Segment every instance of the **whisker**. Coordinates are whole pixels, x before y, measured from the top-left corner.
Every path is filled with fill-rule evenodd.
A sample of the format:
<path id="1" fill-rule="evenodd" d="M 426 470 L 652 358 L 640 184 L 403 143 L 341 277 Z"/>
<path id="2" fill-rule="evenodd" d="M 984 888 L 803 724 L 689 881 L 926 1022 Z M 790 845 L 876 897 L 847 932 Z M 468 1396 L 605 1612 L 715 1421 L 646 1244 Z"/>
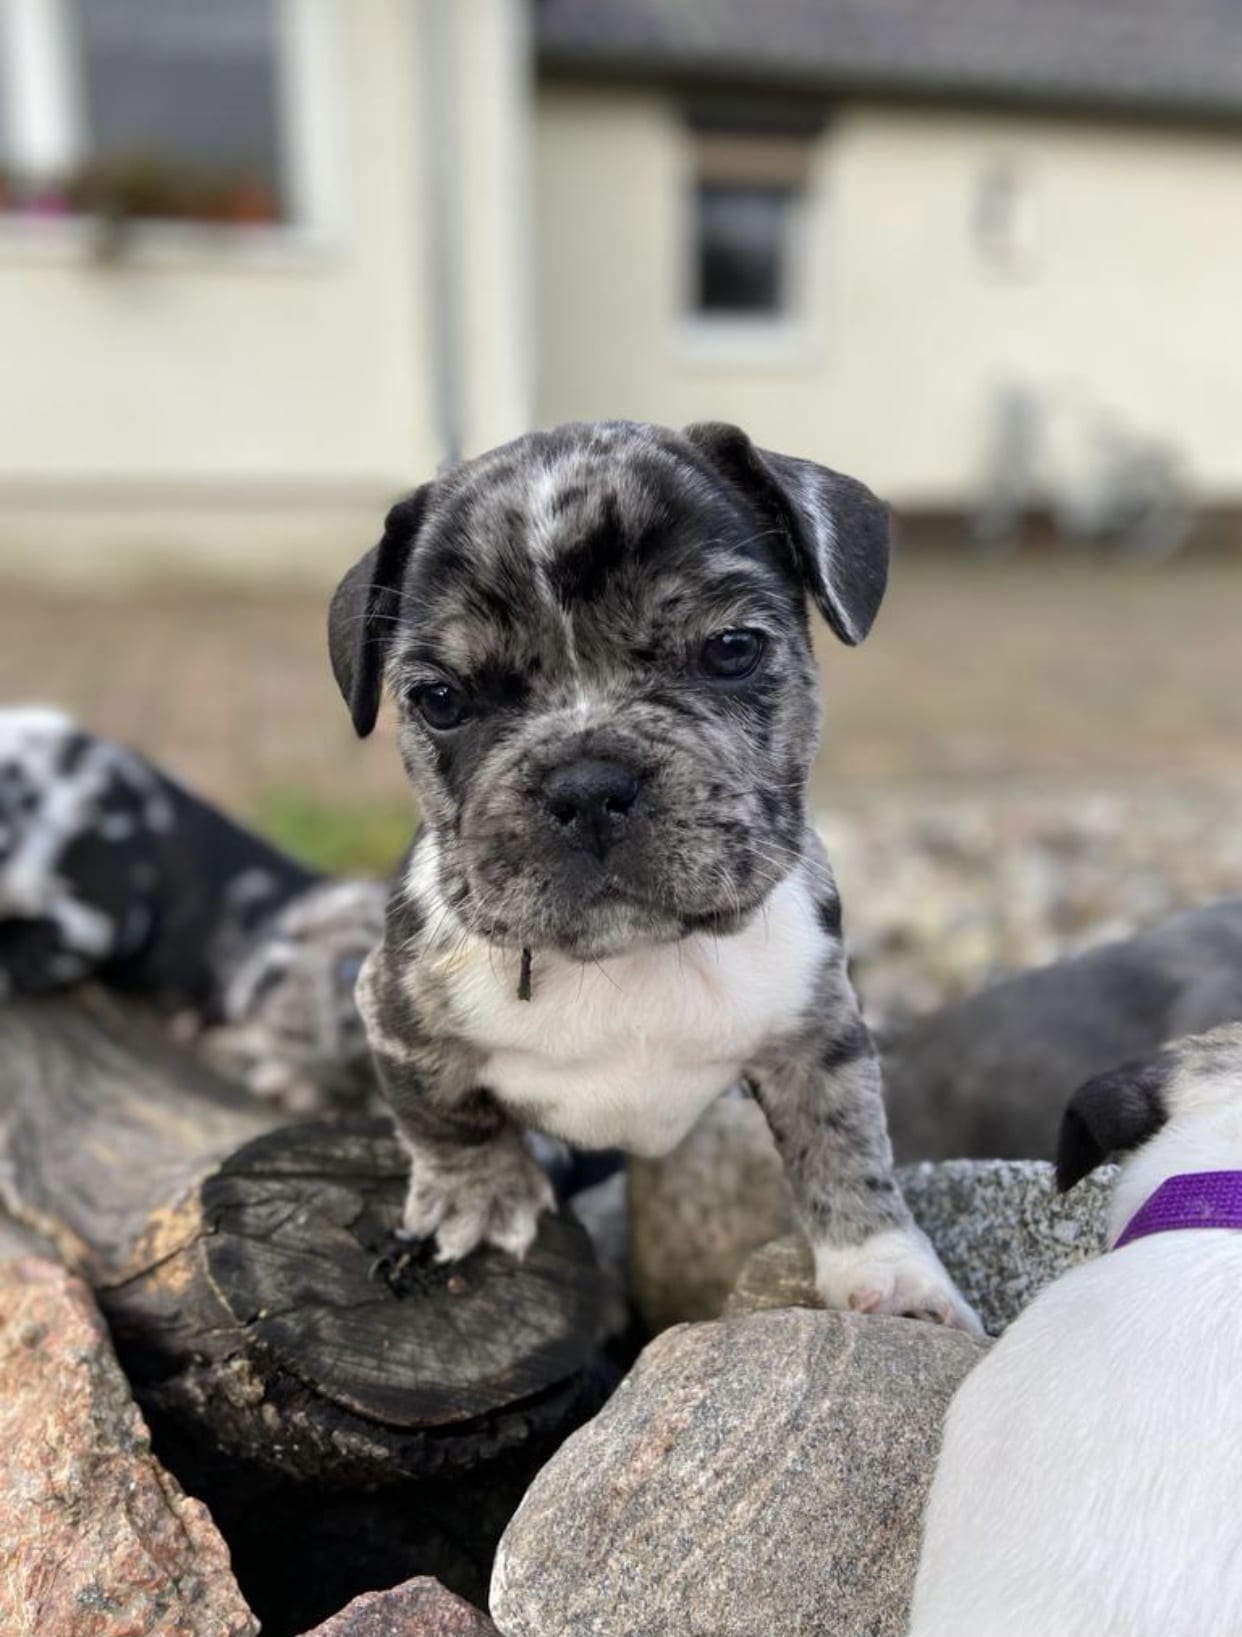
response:
<path id="1" fill-rule="evenodd" d="M 608 983 L 619 993 L 623 992 L 621 988 L 609 975 L 597 957 L 591 957 L 592 964 L 597 968 Z"/>

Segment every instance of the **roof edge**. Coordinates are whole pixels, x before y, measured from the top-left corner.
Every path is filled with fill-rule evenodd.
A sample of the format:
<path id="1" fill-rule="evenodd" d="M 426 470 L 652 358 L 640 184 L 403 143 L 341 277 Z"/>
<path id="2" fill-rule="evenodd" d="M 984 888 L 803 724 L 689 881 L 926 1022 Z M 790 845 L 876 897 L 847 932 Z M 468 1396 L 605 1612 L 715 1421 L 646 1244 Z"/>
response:
<path id="1" fill-rule="evenodd" d="M 672 54 L 658 65 L 638 55 L 610 54 L 607 58 L 556 48 L 540 48 L 535 55 L 539 79 L 625 86 L 643 85 L 700 94 L 704 89 L 747 96 L 795 95 L 805 100 L 869 101 L 1017 113 L 1037 112 L 1099 120 L 1127 120 L 1193 126 L 1242 125 L 1242 98 L 1174 96 L 1126 86 L 1108 89 L 1022 84 L 1003 85 L 947 75 L 941 81 L 912 83 L 904 78 L 850 70 L 808 71 L 796 65 L 771 66 L 748 72 L 743 64 L 726 67 L 717 61 Z"/>

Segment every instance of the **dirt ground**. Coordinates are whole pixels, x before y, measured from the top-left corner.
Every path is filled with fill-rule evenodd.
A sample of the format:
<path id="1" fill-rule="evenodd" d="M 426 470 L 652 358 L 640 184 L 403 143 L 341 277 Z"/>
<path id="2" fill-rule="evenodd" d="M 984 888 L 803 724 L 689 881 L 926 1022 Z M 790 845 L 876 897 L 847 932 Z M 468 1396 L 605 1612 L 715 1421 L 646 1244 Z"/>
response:
<path id="1" fill-rule="evenodd" d="M 875 801 L 893 787 L 927 784 L 941 791 L 1151 782 L 1165 789 L 1242 777 L 1242 560 L 1211 557 L 1146 568 L 1049 557 L 997 564 L 944 555 L 910 554 L 896 565 L 890 597 L 869 643 L 854 652 L 821 640 L 826 735 L 814 782 L 818 806 Z M 0 703 L 35 701 L 62 705 L 89 725 L 138 746 L 203 793 L 330 863 L 369 862 L 408 821 L 409 805 L 394 757 L 381 738 L 356 744 L 328 670 L 323 633 L 325 593 L 257 593 L 185 588 L 135 596 L 88 596 L 8 587 L 0 597 Z"/>

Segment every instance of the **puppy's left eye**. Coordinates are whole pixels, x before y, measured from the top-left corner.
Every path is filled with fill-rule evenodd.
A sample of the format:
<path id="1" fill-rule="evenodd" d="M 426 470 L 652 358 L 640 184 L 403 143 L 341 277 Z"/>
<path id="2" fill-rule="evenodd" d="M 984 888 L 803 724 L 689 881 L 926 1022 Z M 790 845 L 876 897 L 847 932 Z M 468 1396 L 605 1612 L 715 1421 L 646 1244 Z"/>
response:
<path id="1" fill-rule="evenodd" d="M 764 640 L 760 632 L 744 629 L 728 629 L 711 635 L 703 645 L 700 656 L 701 667 L 707 675 L 724 679 L 739 679 L 750 675 L 758 665 L 764 649 Z"/>
<path id="2" fill-rule="evenodd" d="M 447 731 L 459 725 L 468 713 L 468 699 L 463 690 L 449 683 L 438 683 L 417 688 L 412 700 L 426 723 L 434 730 Z"/>

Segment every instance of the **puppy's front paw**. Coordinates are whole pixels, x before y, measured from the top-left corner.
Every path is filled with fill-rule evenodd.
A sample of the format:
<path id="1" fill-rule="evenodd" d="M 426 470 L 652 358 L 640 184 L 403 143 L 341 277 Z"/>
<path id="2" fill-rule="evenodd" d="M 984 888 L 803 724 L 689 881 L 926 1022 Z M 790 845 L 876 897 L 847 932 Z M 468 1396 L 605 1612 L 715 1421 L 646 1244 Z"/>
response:
<path id="1" fill-rule="evenodd" d="M 411 1177 L 403 1215 L 403 1233 L 418 1240 L 435 1236 L 439 1262 L 459 1261 L 483 1243 L 489 1243 L 521 1259 L 536 1237 L 539 1214 L 556 1206 L 550 1181 L 518 1140 L 440 1155 L 411 1149 Z"/>
<path id="2" fill-rule="evenodd" d="M 874 1314 L 887 1314 L 926 1320 L 955 1328 L 981 1339 L 984 1334 L 981 1323 L 948 1276 L 926 1236 L 914 1226 L 877 1232 L 857 1247 L 815 1246 L 816 1285 L 827 1306 Z"/>

